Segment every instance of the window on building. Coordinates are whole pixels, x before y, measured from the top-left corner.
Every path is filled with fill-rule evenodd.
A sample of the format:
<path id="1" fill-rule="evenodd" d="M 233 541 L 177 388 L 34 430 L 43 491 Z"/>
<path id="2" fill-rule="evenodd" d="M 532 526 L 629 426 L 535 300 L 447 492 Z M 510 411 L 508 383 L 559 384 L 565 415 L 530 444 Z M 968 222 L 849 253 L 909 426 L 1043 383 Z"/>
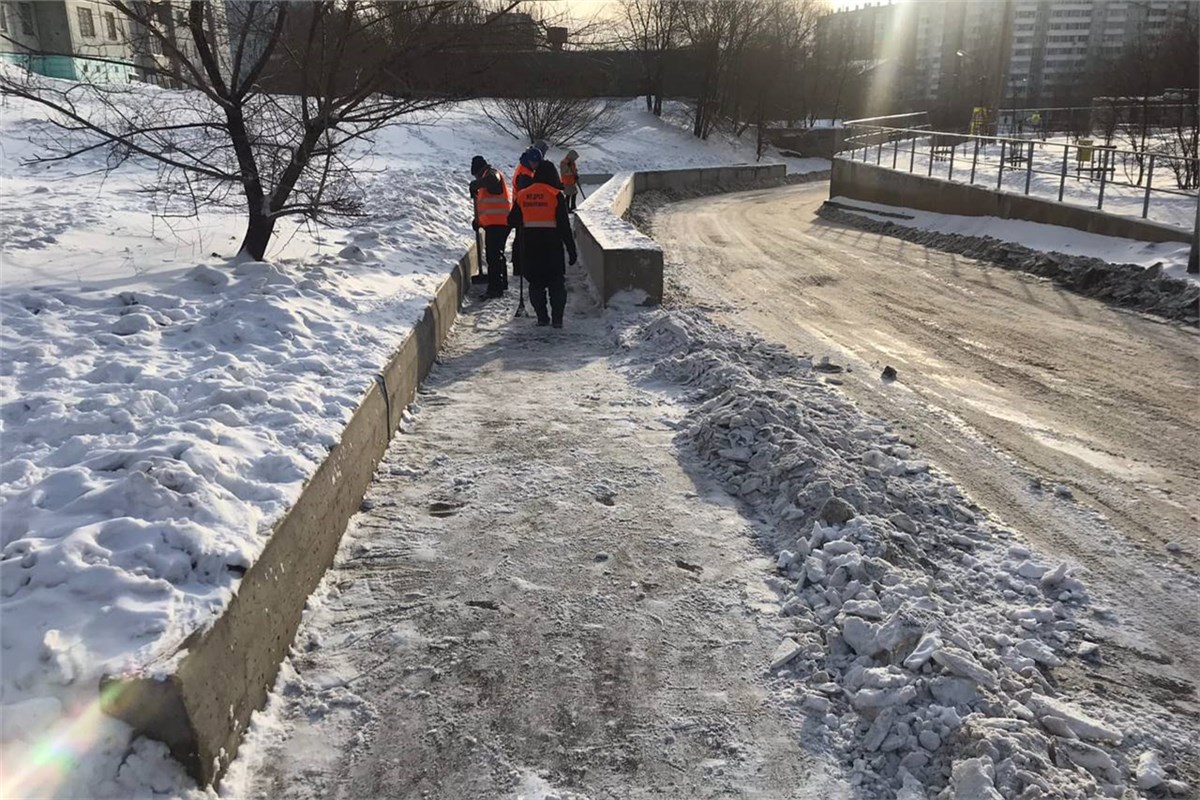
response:
<path id="1" fill-rule="evenodd" d="M 8 26 L 6 5 L 4 3 L 0 3 L 0 33 L 8 33 Z"/>
<path id="2" fill-rule="evenodd" d="M 118 39 L 118 32 L 116 20 L 114 13 L 110 12 L 106 12 L 104 15 L 104 21 L 108 40 L 115 41 Z"/>
<path id="3" fill-rule="evenodd" d="M 77 8 L 77 14 L 80 33 L 83 38 L 94 38 L 96 33 L 92 11 L 88 8 Z"/>
<path id="4" fill-rule="evenodd" d="M 18 16 L 20 21 L 21 33 L 24 35 L 31 36 L 35 34 L 34 15 L 33 3 L 29 2 L 22 2 L 17 5 Z"/>

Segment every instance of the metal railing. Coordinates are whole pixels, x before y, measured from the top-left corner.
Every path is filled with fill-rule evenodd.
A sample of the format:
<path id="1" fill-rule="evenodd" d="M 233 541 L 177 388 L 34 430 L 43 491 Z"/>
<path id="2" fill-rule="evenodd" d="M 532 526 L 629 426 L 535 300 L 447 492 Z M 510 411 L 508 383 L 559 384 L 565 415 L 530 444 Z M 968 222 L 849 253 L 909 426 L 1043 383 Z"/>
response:
<path id="1" fill-rule="evenodd" d="M 913 173 L 1036 196 L 1057 196 L 1058 202 L 1088 203 L 1103 211 L 1107 203 L 1112 212 L 1149 218 L 1153 207 L 1159 220 L 1190 227 L 1197 195 L 1195 188 L 1179 189 L 1179 184 L 1194 188 L 1200 175 L 1200 159 L 1162 153 L 1129 151 L 1083 142 L 1070 143 L 940 132 L 919 128 L 901 128 L 855 122 L 847 123 L 838 157 Z"/>

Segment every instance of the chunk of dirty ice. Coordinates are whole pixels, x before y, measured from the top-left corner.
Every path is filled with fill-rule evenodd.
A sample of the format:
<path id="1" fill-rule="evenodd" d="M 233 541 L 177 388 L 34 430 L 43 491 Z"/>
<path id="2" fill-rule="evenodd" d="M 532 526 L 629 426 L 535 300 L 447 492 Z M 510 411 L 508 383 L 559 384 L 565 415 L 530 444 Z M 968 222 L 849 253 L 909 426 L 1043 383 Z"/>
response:
<path id="1" fill-rule="evenodd" d="M 1047 568 L 1036 564 L 1030 560 L 1025 560 L 1017 567 L 1016 572 L 1019 576 L 1033 580 L 1039 579 L 1047 572 Z"/>
<path id="2" fill-rule="evenodd" d="M 823 696 L 810 694 L 805 697 L 800 706 L 806 711 L 816 714 L 823 715 L 829 712 L 831 708 L 831 703 L 829 699 Z"/>
<path id="3" fill-rule="evenodd" d="M 860 711 L 886 708 L 895 705 L 909 704 L 916 696 L 918 691 L 911 685 L 896 689 L 862 689 L 857 692 L 852 699 L 852 705 Z"/>
<path id="4" fill-rule="evenodd" d="M 863 739 L 862 746 L 868 752 L 874 752 L 878 750 L 890 731 L 895 718 L 895 710 L 887 707 L 875 717 Z"/>
<path id="5" fill-rule="evenodd" d="M 777 648 L 772 656 L 770 668 L 772 670 L 778 669 L 792 660 L 803 651 L 804 647 L 794 639 L 789 637 L 784 639 Z"/>
<path id="6" fill-rule="evenodd" d="M 896 794 L 896 800 L 929 800 L 921 781 L 915 777 L 912 773 L 902 766 L 899 770 L 899 776 L 902 784 Z"/>
<path id="7" fill-rule="evenodd" d="M 953 800 L 1003 800 L 1002 795 L 996 790 L 994 782 L 995 774 L 992 759 L 986 756 L 956 761 L 952 766 L 949 797 Z"/>
<path id="8" fill-rule="evenodd" d="M 842 636 L 846 643 L 860 655 L 873 655 L 880 649 L 876 642 L 876 634 L 878 626 L 871 624 L 856 616 L 846 616 L 842 621 Z"/>
<path id="9" fill-rule="evenodd" d="M 1044 717 L 1058 717 L 1065 721 L 1070 730 L 1082 739 L 1109 742 L 1119 745 L 1123 740 L 1123 734 L 1114 728 L 1091 717 L 1078 708 L 1063 700 L 1035 694 L 1030 696 L 1026 704 L 1040 719 Z"/>
<path id="10" fill-rule="evenodd" d="M 903 666 L 911 670 L 917 670 L 927 662 L 941 645 L 940 637 L 936 631 L 931 631 L 924 634 L 918 642 L 914 649 L 903 661 Z"/>
<path id="11" fill-rule="evenodd" d="M 1099 748 L 1081 741 L 1072 739 L 1063 739 L 1058 742 L 1058 748 L 1062 751 L 1076 764 L 1109 783 L 1116 784 L 1122 782 L 1122 774 L 1110 756 Z"/>
<path id="12" fill-rule="evenodd" d="M 1166 779 L 1164 770 L 1158 753 L 1154 751 L 1145 751 L 1139 757 L 1135 769 L 1135 775 L 1137 787 L 1142 790 L 1150 790 L 1159 787 Z"/>
<path id="13" fill-rule="evenodd" d="M 980 664 L 972 655 L 965 651 L 957 648 L 947 646 L 934 651 L 932 655 L 933 660 L 951 672 L 974 682 L 993 689 L 997 686 L 997 679 L 995 675 Z"/>
<path id="14" fill-rule="evenodd" d="M 842 611 L 849 615 L 853 615 L 869 619 L 881 619 L 883 615 L 883 609 L 879 602 L 871 600 L 848 600 L 842 604 Z"/>
<path id="15" fill-rule="evenodd" d="M 1058 667 L 1063 665 L 1063 660 L 1054 653 L 1052 649 L 1038 639 L 1024 639 L 1014 647 L 1020 654 L 1041 664 L 1052 667 Z"/>
<path id="16" fill-rule="evenodd" d="M 944 706 L 966 706 L 978 699 L 978 692 L 974 682 L 966 678 L 950 676 L 938 676 L 929 682 L 929 689 L 937 703 Z"/>

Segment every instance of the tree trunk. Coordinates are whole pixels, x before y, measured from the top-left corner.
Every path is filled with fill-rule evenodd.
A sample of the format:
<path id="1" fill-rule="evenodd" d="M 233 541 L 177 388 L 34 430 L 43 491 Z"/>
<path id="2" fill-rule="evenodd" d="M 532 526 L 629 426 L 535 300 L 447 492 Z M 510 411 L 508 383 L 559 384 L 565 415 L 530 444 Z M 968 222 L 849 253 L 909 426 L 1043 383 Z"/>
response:
<path id="1" fill-rule="evenodd" d="M 257 261 L 263 260 L 268 245 L 271 238 L 276 221 L 275 216 L 268 216 L 257 213 L 251 213 L 245 234 L 238 255 L 247 256 Z"/>

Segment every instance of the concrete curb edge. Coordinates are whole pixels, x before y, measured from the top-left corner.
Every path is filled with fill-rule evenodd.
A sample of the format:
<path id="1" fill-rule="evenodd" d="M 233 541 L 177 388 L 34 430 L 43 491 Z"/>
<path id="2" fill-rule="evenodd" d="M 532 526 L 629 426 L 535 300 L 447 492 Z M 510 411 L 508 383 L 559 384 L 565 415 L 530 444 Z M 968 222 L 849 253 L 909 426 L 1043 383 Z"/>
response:
<path id="1" fill-rule="evenodd" d="M 305 605 L 332 562 L 350 517 L 359 510 L 360 503 L 406 406 L 410 403 L 456 319 L 477 263 L 476 246 L 473 242 L 438 289 L 422 316 L 379 374 L 372 377 L 341 438 L 304 487 L 297 501 L 277 524 L 261 554 L 241 580 L 231 601 L 209 626 L 192 634 L 165 663 L 148 665 L 141 673 L 102 677 L 100 693 L 103 712 L 129 723 L 138 734 L 164 742 L 201 787 L 218 783 L 235 756 L 253 713 L 263 706 L 299 626 Z"/>

